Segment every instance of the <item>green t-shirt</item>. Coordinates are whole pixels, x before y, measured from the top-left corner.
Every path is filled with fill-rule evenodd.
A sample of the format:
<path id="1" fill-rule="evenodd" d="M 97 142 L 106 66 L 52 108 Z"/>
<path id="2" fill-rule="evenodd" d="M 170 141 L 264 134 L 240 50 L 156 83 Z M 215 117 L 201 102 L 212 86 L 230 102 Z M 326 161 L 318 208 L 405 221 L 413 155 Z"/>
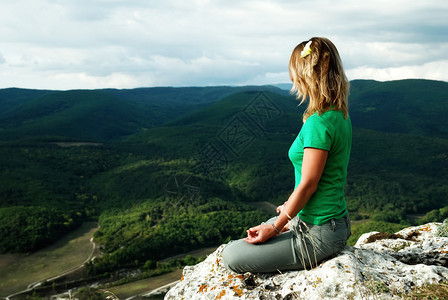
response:
<path id="1" fill-rule="evenodd" d="M 320 225 L 333 218 L 338 219 L 342 218 L 346 213 L 346 203 L 344 193 L 344 187 L 346 183 L 347 169 L 351 149 L 352 137 L 352 129 L 350 117 L 345 120 L 342 111 L 330 110 L 320 115 L 316 113 L 310 116 L 303 125 L 297 137 L 289 150 L 289 157 L 294 167 L 295 175 L 295 189 L 301 181 L 301 172 L 304 149 L 308 147 L 321 149 L 329 151 L 326 163 L 316 191 L 311 197 L 298 215 L 302 220 L 316 225 Z"/>

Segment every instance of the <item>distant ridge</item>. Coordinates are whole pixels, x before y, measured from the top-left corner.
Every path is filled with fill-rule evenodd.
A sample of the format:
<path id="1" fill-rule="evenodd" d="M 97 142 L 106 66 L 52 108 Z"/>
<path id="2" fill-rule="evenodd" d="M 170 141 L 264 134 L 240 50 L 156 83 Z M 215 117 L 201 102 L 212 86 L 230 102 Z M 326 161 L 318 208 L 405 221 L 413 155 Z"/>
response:
<path id="1" fill-rule="evenodd" d="M 120 138 L 148 128 L 156 127 L 190 112 L 207 106 L 218 101 L 224 97 L 240 91 L 263 90 L 282 91 L 272 86 L 251 86 L 237 87 L 219 86 L 217 87 L 187 87 L 183 88 L 163 87 L 128 89 L 75 90 L 63 91 L 33 90 L 12 88 L 8 89 L 0 89 L 0 140 L 12 140 L 32 138 L 40 138 L 62 140 L 66 139 L 107 141 Z"/>
<path id="2" fill-rule="evenodd" d="M 292 87 L 292 83 L 279 83 L 277 84 L 273 84 L 273 86 L 275 86 L 283 90 L 285 90 L 289 91 Z"/>
<path id="3" fill-rule="evenodd" d="M 368 129 L 379 130 L 385 132 L 389 132 L 406 133 L 444 138 L 448 138 L 448 118 L 446 117 L 448 112 L 448 82 L 438 81 L 414 79 L 402 80 L 385 82 L 381 82 L 370 80 L 356 80 L 351 82 L 351 87 L 349 99 L 349 109 L 352 121 L 356 126 Z"/>
<path id="4" fill-rule="evenodd" d="M 145 117 L 145 112 L 140 110 L 134 105 L 100 91 L 80 90 L 55 92 L 30 100 L 17 108 L 10 110 L 0 118 L 0 138 L 10 140 L 39 137 L 54 138 L 65 138 L 85 140 L 104 140 L 117 138 L 134 132 L 143 127 L 151 127 L 150 120 Z"/>
<path id="5" fill-rule="evenodd" d="M 10 110 L 16 108 L 30 100 L 43 96 L 50 93 L 55 91 L 45 90 L 22 89 L 18 88 L 8 88 L 6 89 L 0 89 L 0 117 L 5 114 Z"/>
<path id="6" fill-rule="evenodd" d="M 224 98 L 241 92 L 252 91 L 265 91 L 292 98 L 289 92 L 291 84 L 285 83 L 272 86 L 254 86 L 232 87 L 227 86 L 209 87 L 187 87 L 183 88 L 165 87 L 126 89 L 122 90 L 116 89 L 57 91 L 17 89 L 18 88 L 0 89 L 0 140 L 13 140 L 31 138 L 90 140 L 104 141 L 116 139 L 134 134 L 146 129 L 158 127 L 192 113 L 191 119 L 203 109 Z M 445 117 L 448 110 L 448 82 L 412 79 L 386 82 L 380 82 L 372 80 L 352 80 L 349 100 L 350 112 L 354 126 L 386 132 L 406 133 L 439 137 L 443 138 L 448 136 L 448 118 Z M 214 119 L 212 115 L 203 117 Z"/>

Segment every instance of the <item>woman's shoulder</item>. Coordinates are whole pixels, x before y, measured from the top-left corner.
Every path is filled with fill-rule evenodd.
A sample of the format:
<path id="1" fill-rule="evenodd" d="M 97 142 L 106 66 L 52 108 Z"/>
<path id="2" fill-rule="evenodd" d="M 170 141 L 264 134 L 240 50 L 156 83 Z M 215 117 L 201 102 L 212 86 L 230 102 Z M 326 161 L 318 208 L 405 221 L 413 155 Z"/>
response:
<path id="1" fill-rule="evenodd" d="M 324 122 L 328 122 L 332 123 L 339 122 L 346 119 L 343 112 L 341 110 L 337 110 L 331 109 L 321 113 L 316 113 L 309 117 L 313 117 L 315 120 L 316 121 Z"/>
<path id="2" fill-rule="evenodd" d="M 325 113 L 321 114 L 319 114 L 316 112 L 308 117 L 305 122 L 303 127 L 307 130 L 319 130 L 325 128 L 327 128 L 332 125 L 328 124 L 327 116 L 324 116 Z"/>
<path id="3" fill-rule="evenodd" d="M 337 128 L 338 124 L 342 124 L 350 118 L 345 118 L 343 112 L 339 110 L 329 110 L 319 114 L 317 112 L 308 117 L 308 118 L 305 123 L 308 126 L 317 127 L 321 127 L 323 126 L 327 128 L 332 128 L 336 126 Z"/>
<path id="4" fill-rule="evenodd" d="M 306 119 L 307 123 L 310 119 L 311 121 L 312 122 L 324 122 L 331 119 L 336 119 L 340 117 L 343 117 L 343 115 L 342 111 L 336 110 L 328 110 L 324 112 L 316 112 L 309 116 L 307 120 Z"/>

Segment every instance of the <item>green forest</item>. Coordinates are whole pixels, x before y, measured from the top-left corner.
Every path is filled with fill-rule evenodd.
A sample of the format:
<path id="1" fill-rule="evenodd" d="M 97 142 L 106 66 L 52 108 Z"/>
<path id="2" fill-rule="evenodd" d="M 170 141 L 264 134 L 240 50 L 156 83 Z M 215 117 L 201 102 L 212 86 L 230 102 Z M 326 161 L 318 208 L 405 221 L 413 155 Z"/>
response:
<path id="1" fill-rule="evenodd" d="M 244 236 L 246 229 L 270 217 L 260 203 L 269 202 L 278 205 L 286 200 L 294 184 L 293 170 L 286 153 L 301 128 L 303 108 L 289 92 L 274 86 L 147 88 L 127 90 L 90 90 L 56 91 L 16 89 L 0 89 L 0 253 L 33 252 L 51 243 L 86 221 L 99 221 L 100 229 L 94 236 L 104 255 L 86 265 L 88 272 L 94 276 L 125 268 L 141 268 L 166 257 L 211 245 L 216 245 Z M 374 230 L 395 231 L 411 224 L 443 220 L 448 217 L 448 121 L 448 83 L 428 80 L 406 80 L 387 82 L 352 80 L 349 103 L 353 129 L 353 144 L 346 189 L 346 197 L 351 217 L 354 222 L 352 244 L 361 233 Z"/>

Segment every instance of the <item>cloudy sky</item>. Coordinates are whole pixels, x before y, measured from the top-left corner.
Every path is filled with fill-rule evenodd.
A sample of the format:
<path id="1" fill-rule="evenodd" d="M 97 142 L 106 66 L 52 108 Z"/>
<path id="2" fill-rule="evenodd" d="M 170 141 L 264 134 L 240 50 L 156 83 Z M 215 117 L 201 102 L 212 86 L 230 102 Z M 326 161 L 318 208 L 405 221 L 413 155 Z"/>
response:
<path id="1" fill-rule="evenodd" d="M 448 81 L 448 1 L 444 0 L 268 0 L 0 0 L 0 88 L 13 87 L 47 89 L 106 88 L 127 88 L 157 86 L 194 86 L 263 84 L 288 82 L 287 65 L 290 53 L 296 44 L 313 36 L 329 37 L 338 47 L 349 79 L 373 79 L 382 81 L 409 78 L 421 78 Z"/>

